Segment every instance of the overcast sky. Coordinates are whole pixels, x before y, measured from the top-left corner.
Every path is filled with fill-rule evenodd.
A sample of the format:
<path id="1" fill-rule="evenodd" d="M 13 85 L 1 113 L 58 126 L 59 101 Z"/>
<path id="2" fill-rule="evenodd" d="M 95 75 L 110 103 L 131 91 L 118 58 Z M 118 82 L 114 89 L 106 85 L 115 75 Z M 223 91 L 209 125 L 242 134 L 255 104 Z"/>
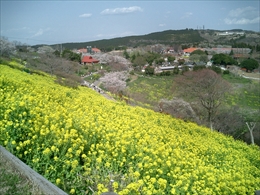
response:
<path id="1" fill-rule="evenodd" d="M 83 42 L 135 35 L 142 35 L 167 30 L 176 30 L 188 28 L 196 29 L 201 28 L 219 30 L 241 29 L 259 32 L 260 15 L 259 12 L 259 0 L 244 0 L 240 1 L 234 0 L 216 1 L 208 0 L 201 1 L 195 0 L 191 1 L 185 0 L 179 1 L 175 0 L 161 1 L 118 1 L 72 1 L 57 1 L 53 0 L 31 1 L 19 0 L 21 1 L 7 0 L 1 0 L 1 36 L 5 36 L 11 41 L 16 40 L 30 45 L 41 44 L 49 44 L 73 42 Z"/>

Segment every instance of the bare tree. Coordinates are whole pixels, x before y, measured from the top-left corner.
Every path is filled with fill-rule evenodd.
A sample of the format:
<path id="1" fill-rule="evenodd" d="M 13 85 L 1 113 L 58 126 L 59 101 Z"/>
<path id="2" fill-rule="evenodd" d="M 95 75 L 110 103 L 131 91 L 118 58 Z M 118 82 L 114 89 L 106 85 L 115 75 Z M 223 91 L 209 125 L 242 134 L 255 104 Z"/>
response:
<path id="1" fill-rule="evenodd" d="M 253 132 L 257 124 L 259 124 L 260 120 L 260 110 L 258 110 L 249 112 L 245 111 L 243 114 L 244 120 L 248 129 L 248 130 L 250 134 L 251 144 L 255 144 L 254 137 L 254 136 Z"/>
<path id="2" fill-rule="evenodd" d="M 174 98 L 171 100 L 162 99 L 159 103 L 159 105 L 158 107 L 160 112 L 169 114 L 177 118 L 181 118 L 181 119 L 193 121 L 199 123 L 199 120 L 195 112 L 189 103 L 180 98 Z"/>
<path id="3" fill-rule="evenodd" d="M 52 75 L 53 75 L 55 71 L 59 68 L 60 64 L 60 62 L 58 58 L 56 58 L 56 56 L 54 54 L 50 53 L 43 53 L 45 54 L 41 54 L 41 62 L 43 63 L 41 63 L 39 68 L 42 70 L 47 72 L 51 74 Z"/>
<path id="4" fill-rule="evenodd" d="M 178 77 L 175 80 L 181 95 L 184 95 L 193 99 L 197 99 L 200 103 L 203 108 L 207 110 L 207 121 L 212 131 L 213 129 L 213 120 L 217 111 L 223 100 L 225 93 L 230 90 L 229 83 L 222 79 L 220 75 L 211 70 L 207 69 L 203 69 L 198 71 L 189 71 Z"/>
<path id="5" fill-rule="evenodd" d="M 15 45 L 13 43 L 9 42 L 7 38 L 3 37 L 1 37 L 0 40 L 0 56 L 7 57 L 8 57 L 12 54 L 14 54 L 15 50 Z"/>
<path id="6" fill-rule="evenodd" d="M 242 112 L 238 106 L 232 106 L 231 108 L 227 108 L 219 109 L 217 113 L 216 114 L 214 122 L 214 128 L 218 131 L 224 134 L 230 135 L 234 137 L 236 139 L 242 139 L 242 137 L 245 133 L 246 132 L 245 127 L 245 123 L 244 119 L 241 114 L 241 112 Z"/>
<path id="7" fill-rule="evenodd" d="M 37 51 L 39 53 L 54 53 L 54 49 L 52 47 L 48 46 L 41 46 L 43 47 L 39 47 Z"/>
<path id="8" fill-rule="evenodd" d="M 253 131 L 255 127 L 256 123 L 257 122 L 246 122 L 246 124 L 250 133 L 251 142 L 254 146 L 255 142 L 254 144 L 254 138 Z"/>

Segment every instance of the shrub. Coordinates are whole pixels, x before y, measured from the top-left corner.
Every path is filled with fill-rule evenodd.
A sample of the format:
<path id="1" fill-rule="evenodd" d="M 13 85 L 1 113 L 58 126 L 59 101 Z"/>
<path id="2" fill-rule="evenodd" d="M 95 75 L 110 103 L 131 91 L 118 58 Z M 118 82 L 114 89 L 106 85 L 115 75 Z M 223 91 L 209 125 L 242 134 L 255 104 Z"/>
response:
<path id="1" fill-rule="evenodd" d="M 214 71 L 218 74 L 222 74 L 220 73 L 222 72 L 220 67 L 216 66 L 212 66 L 210 69 Z"/>
<path id="2" fill-rule="evenodd" d="M 225 70 L 224 69 L 223 74 L 230 74 L 230 71 L 229 70 Z"/>

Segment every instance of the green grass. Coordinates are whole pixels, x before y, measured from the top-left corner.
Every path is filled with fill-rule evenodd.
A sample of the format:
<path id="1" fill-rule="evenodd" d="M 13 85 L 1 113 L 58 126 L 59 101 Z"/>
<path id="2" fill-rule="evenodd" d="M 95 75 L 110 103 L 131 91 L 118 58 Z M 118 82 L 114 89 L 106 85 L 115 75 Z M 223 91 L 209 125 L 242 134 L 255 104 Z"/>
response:
<path id="1" fill-rule="evenodd" d="M 133 99 L 137 99 L 137 100 L 147 104 L 153 105 L 157 105 L 160 99 L 169 99 L 173 98 L 174 94 L 172 87 L 174 80 L 174 76 L 163 76 L 165 77 L 154 76 L 148 77 L 150 76 L 140 76 L 135 80 L 128 83 L 128 89 Z M 223 78 L 229 82 L 233 87 L 233 92 L 227 97 L 226 101 L 227 105 L 236 105 L 242 108 L 255 109 L 260 109 L 260 93 L 259 82 L 256 82 L 249 79 L 243 78 L 230 74 L 228 75 L 223 75 Z"/>
<path id="2" fill-rule="evenodd" d="M 7 162 L 0 156 L 0 194 L 7 195 L 27 195 L 34 194 L 34 192 L 32 190 L 33 188 L 31 184 L 18 172 L 13 170 Z"/>
<path id="3" fill-rule="evenodd" d="M 260 91 L 259 84 L 257 83 L 252 83 L 250 84 L 244 84 L 241 86 L 234 89 L 234 93 L 228 96 L 227 101 L 228 104 L 232 105 L 236 105 L 243 108 L 247 108 L 257 110 L 260 108 Z"/>
<path id="4" fill-rule="evenodd" d="M 128 83 L 128 89 L 130 94 L 136 98 L 141 98 L 143 103 L 145 103 L 153 105 L 158 103 L 160 99 L 164 98 L 169 99 L 173 98 L 172 85 L 173 81 L 173 77 L 171 76 L 160 77 L 156 76 L 147 77 L 147 76 L 141 77 L 143 76 L 139 76 L 136 80 L 133 81 Z"/>
<path id="5" fill-rule="evenodd" d="M 241 84 L 252 83 L 252 80 L 238 76 L 237 76 L 233 74 L 224 74 L 226 75 L 222 75 L 222 78 L 226 80 L 230 83 L 239 83 Z"/>
<path id="6" fill-rule="evenodd" d="M 232 86 L 233 88 L 233 93 L 232 93 L 227 97 L 226 101 L 228 105 L 230 105 L 235 106 L 236 105 L 242 108 L 251 109 L 256 109 L 256 110 L 260 108 L 260 94 L 259 81 L 247 79 L 242 77 L 236 76 L 233 74 L 228 74 L 226 75 L 222 75 L 223 79 L 227 80 Z"/>

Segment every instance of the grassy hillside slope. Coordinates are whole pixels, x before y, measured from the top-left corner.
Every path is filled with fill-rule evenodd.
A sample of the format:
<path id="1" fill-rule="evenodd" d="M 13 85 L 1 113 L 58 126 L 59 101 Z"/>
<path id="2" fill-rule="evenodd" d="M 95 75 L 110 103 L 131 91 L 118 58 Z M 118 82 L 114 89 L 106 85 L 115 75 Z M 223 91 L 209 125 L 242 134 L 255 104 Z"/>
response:
<path id="1" fill-rule="evenodd" d="M 158 113 L 138 107 L 131 107 L 123 103 L 110 101 L 89 88 L 71 89 L 55 84 L 52 77 L 26 73 L 13 69 L 4 65 L 0 65 L 0 143 L 10 151 L 38 172 L 70 194 L 94 194 L 100 194 L 111 189 L 121 195 L 126 194 L 158 194 L 253 194 L 255 190 L 260 189 L 260 149 L 256 146 L 249 146 L 242 142 L 235 141 L 231 138 L 192 123 L 186 122 Z"/>

